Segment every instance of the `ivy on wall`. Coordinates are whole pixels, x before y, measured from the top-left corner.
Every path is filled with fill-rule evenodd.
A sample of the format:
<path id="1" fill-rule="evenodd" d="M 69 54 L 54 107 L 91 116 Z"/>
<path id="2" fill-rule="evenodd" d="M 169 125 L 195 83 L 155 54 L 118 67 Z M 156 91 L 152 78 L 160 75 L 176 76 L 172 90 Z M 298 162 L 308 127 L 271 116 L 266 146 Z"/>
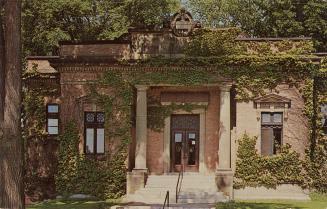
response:
<path id="1" fill-rule="evenodd" d="M 90 97 L 95 100 L 103 109 L 106 115 L 106 132 L 112 145 L 117 142 L 116 150 L 108 154 L 104 161 L 96 161 L 78 153 L 78 139 L 76 129 L 72 123 L 68 125 L 64 133 L 60 138 L 59 167 L 56 179 L 57 190 L 62 194 L 81 193 L 92 194 L 100 198 L 115 197 L 124 193 L 125 183 L 125 162 L 127 150 L 127 145 L 131 140 L 131 129 L 133 125 L 133 109 L 135 101 L 135 85 L 166 84 L 189 86 L 195 86 L 219 83 L 225 79 L 233 81 L 236 85 L 237 99 L 243 101 L 248 101 L 260 95 L 264 95 L 267 89 L 274 90 L 277 85 L 283 83 L 296 86 L 306 81 L 303 95 L 306 102 L 305 112 L 308 118 L 312 118 L 310 107 L 310 81 L 319 72 L 325 73 L 319 64 L 308 61 L 313 48 L 311 41 L 303 41 L 245 42 L 234 40 L 240 33 L 239 29 L 231 28 L 232 29 L 211 31 L 203 29 L 196 32 L 185 49 L 186 56 L 181 58 L 169 58 L 157 57 L 132 63 L 122 61 L 120 66 L 132 69 L 130 70 L 117 70 L 109 67 L 100 80 L 90 83 Z M 297 175 L 303 172 L 302 165 L 297 154 L 291 150 L 288 145 L 282 148 L 282 152 L 278 155 L 270 158 L 259 156 L 254 149 L 255 139 L 245 136 L 244 137 L 239 150 L 236 177 L 236 187 L 265 185 L 263 186 L 274 187 L 281 183 L 296 183 L 303 184 L 305 175 Z M 200 106 L 188 104 L 181 104 L 162 105 L 157 101 L 148 106 L 148 126 L 155 131 L 162 131 L 164 124 L 164 119 L 174 111 L 180 109 L 187 111 L 192 111 Z M 310 185 L 314 186 L 323 185 L 326 163 L 320 162 L 314 164 L 307 163 L 307 171 L 310 175 Z M 327 150 L 325 141 L 320 136 L 318 145 L 322 148 L 317 149 L 317 160 Z M 103 92 L 107 87 L 111 90 L 109 94 Z M 72 152 L 63 149 L 67 146 L 72 148 Z M 147 71 L 146 66 L 157 70 Z M 314 177 L 315 172 L 319 173 L 319 179 Z M 327 101 L 319 98 L 319 102 Z M 32 108 L 26 112 L 33 112 Z"/>
<path id="2" fill-rule="evenodd" d="M 277 154 L 272 156 L 263 156 L 258 153 L 255 147 L 257 141 L 257 137 L 250 137 L 245 133 L 239 141 L 239 145 L 237 153 L 238 158 L 236 162 L 235 182 L 234 187 L 237 188 L 243 188 L 247 186 L 254 187 L 260 186 L 264 186 L 268 188 L 276 188 L 277 185 L 282 184 L 297 184 L 302 185 L 305 179 L 305 176 L 303 172 L 302 163 L 299 154 L 291 150 L 291 146 L 287 144 L 281 147 L 281 151 Z"/>
<path id="3" fill-rule="evenodd" d="M 323 124 L 322 125 L 321 121 L 322 116 L 320 106 L 323 104 L 327 104 L 327 67 L 326 60 L 323 60 L 320 71 L 315 75 L 315 84 L 313 79 L 307 80 L 305 85 L 302 91 L 304 96 L 305 102 L 304 114 L 307 116 L 311 128 L 310 131 L 310 143 L 306 153 L 306 159 L 305 168 L 307 176 L 306 175 L 307 179 L 305 183 L 306 186 L 318 190 L 316 191 L 327 193 L 327 175 L 326 177 L 327 169 L 327 135 L 324 135 L 322 128 Z"/>
<path id="4" fill-rule="evenodd" d="M 233 29 L 215 31 L 201 30 L 197 31 L 185 49 L 186 56 L 181 58 L 168 58 L 159 57 L 141 60 L 136 63 L 122 63 L 129 67 L 137 66 L 139 71 L 117 71 L 109 69 L 104 76 L 106 85 L 117 87 L 127 86 L 130 92 L 135 84 L 166 84 L 190 86 L 219 83 L 225 78 L 235 82 L 238 100 L 248 101 L 258 96 L 265 94 L 266 90 L 274 90 L 277 85 L 284 83 L 300 88 L 305 80 L 310 81 L 320 70 L 321 65 L 309 61 L 313 49 L 311 41 L 290 41 L 286 40 L 270 42 L 243 42 L 234 40 L 241 31 Z M 265 185 L 272 188 L 281 183 L 294 183 L 303 184 L 305 175 L 297 175 L 303 173 L 302 164 L 297 153 L 291 151 L 290 146 L 284 145 L 281 154 L 274 157 L 262 157 L 255 153 L 246 157 L 250 160 L 238 163 L 237 177 L 244 180 L 236 183 L 237 188 L 247 185 Z M 175 105 L 163 107 L 159 104 L 148 107 L 148 127 L 160 132 L 164 124 L 164 120 L 174 109 L 183 109 L 184 107 Z M 158 68 L 158 71 L 142 71 L 142 67 Z M 310 94 L 303 93 L 304 99 L 309 100 Z M 245 161 L 246 153 L 241 153 L 240 158 Z M 254 169 L 241 169 L 247 164 Z M 304 85 L 305 89 L 309 85 Z"/>
<path id="5" fill-rule="evenodd" d="M 72 194 L 87 194 L 102 199 L 113 198 L 117 198 L 124 194 L 125 188 L 125 177 L 126 179 L 124 161 L 126 158 L 126 153 L 124 150 L 120 150 L 107 160 L 101 161 L 94 159 L 94 156 L 88 156 L 80 153 L 78 148 L 79 144 L 79 140 L 78 130 L 74 122 L 69 122 L 66 126 L 64 132 L 60 138 L 59 159 L 58 158 L 59 163 L 56 178 L 56 189 L 58 193 L 66 197 Z"/>
<path id="6" fill-rule="evenodd" d="M 55 153 L 59 142 L 54 138 L 49 139 L 46 132 L 46 109 L 44 103 L 44 97 L 56 92 L 56 90 L 49 88 L 24 88 L 23 91 L 22 118 L 22 125 L 23 123 L 22 134 L 26 148 L 25 157 L 25 174 L 24 178 L 25 184 L 25 192 L 31 200 L 36 201 L 40 201 L 38 200 L 53 198 L 55 194 L 54 175 L 56 171 L 57 161 Z M 47 151 L 51 149 L 51 152 Z"/>

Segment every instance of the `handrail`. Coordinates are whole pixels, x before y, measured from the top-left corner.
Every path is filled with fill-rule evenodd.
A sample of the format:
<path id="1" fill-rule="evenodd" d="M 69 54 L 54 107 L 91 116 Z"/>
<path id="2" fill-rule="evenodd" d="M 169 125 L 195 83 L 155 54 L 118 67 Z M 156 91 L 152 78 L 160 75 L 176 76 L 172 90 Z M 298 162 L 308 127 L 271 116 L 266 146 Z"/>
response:
<path id="1" fill-rule="evenodd" d="M 166 205 L 167 202 L 167 206 L 169 209 L 169 189 L 166 193 L 165 200 L 163 206 L 163 208 L 161 209 L 165 209 Z"/>
<path id="2" fill-rule="evenodd" d="M 182 163 L 181 168 L 181 169 L 178 176 L 178 180 L 176 186 L 176 204 L 178 201 L 178 195 L 181 189 L 181 185 L 183 177 L 184 167 Z"/>

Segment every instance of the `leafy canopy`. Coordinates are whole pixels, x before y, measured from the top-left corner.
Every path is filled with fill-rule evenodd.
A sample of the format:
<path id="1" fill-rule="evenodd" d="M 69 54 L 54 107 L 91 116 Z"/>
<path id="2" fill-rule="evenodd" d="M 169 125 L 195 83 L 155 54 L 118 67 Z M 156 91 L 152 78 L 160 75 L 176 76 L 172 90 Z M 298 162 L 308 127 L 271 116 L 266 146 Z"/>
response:
<path id="1" fill-rule="evenodd" d="M 157 27 L 162 24 L 164 17 L 177 10 L 178 4 L 178 0 L 114 0 L 110 1 L 98 0 L 23 0 L 23 35 L 25 52 L 29 55 L 47 55 L 56 54 L 58 47 L 58 41 L 63 40 L 90 40 L 113 39 L 127 32 L 128 27 L 132 26 L 143 27 Z"/>
<path id="2" fill-rule="evenodd" d="M 250 35 L 261 37 L 285 37 L 306 36 L 310 36 L 314 38 L 316 48 L 320 51 L 327 51 L 327 4 L 326 0 L 189 0 L 185 3 L 195 16 L 198 19 L 206 26 L 215 27 L 238 26 L 240 27 Z"/>

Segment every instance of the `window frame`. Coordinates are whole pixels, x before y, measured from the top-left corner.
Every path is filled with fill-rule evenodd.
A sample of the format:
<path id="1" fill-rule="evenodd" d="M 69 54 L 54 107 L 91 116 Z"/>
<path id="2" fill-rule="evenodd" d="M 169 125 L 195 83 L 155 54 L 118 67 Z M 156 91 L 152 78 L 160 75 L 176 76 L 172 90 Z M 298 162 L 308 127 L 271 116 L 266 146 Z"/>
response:
<path id="1" fill-rule="evenodd" d="M 60 105 L 57 103 L 48 103 L 46 106 L 46 131 L 49 136 L 58 136 L 60 132 Z M 56 126 L 49 126 L 48 121 L 49 123 L 49 119 L 57 119 L 58 121 L 58 125 Z M 58 133 L 56 134 L 50 134 L 49 131 L 49 127 L 57 127 L 58 129 Z M 49 106 L 57 106 L 58 108 L 58 112 L 54 113 L 50 113 L 49 110 Z"/>
<path id="2" fill-rule="evenodd" d="M 105 120 L 103 123 L 97 122 L 98 114 L 105 114 L 104 112 L 100 111 L 85 111 L 84 114 L 84 154 L 89 155 L 105 155 L 106 151 L 105 147 L 106 143 L 105 136 Z M 90 153 L 86 152 L 87 144 L 87 129 L 93 129 L 93 153 Z M 102 129 L 104 130 L 104 134 L 103 147 L 104 147 L 103 152 L 98 152 L 97 145 L 98 138 L 97 131 L 98 129 Z M 91 114 L 89 113 L 95 114 L 94 122 L 87 122 L 87 114 Z"/>
<path id="3" fill-rule="evenodd" d="M 263 142 L 262 144 L 263 138 L 263 129 L 271 129 L 272 131 L 272 137 L 274 137 L 274 129 L 280 129 L 281 134 L 280 145 L 281 146 L 283 145 L 283 141 L 284 137 L 283 138 L 284 128 L 284 113 L 279 111 L 274 112 L 270 112 L 262 111 L 261 114 L 260 129 L 261 135 L 260 139 L 261 138 L 260 144 L 261 144 L 260 148 L 260 152 L 262 155 L 263 146 Z M 272 156 L 277 154 L 276 150 L 275 143 L 276 142 L 272 141 L 272 154 L 270 155 L 264 155 L 267 156 Z M 263 114 L 269 114 L 270 116 L 270 122 L 263 122 Z M 274 114 L 280 114 L 281 116 L 281 122 L 274 122 Z"/>

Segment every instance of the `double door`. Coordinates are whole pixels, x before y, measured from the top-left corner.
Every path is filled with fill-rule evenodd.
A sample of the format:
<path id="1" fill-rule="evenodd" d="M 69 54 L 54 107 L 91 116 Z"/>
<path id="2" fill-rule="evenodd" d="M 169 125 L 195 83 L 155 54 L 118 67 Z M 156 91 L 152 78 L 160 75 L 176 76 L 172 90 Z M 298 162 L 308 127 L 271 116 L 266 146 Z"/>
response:
<path id="1" fill-rule="evenodd" d="M 172 131 L 171 142 L 172 170 L 177 173 L 183 169 L 187 172 L 198 172 L 199 164 L 199 115 L 179 115 L 172 117 Z"/>

